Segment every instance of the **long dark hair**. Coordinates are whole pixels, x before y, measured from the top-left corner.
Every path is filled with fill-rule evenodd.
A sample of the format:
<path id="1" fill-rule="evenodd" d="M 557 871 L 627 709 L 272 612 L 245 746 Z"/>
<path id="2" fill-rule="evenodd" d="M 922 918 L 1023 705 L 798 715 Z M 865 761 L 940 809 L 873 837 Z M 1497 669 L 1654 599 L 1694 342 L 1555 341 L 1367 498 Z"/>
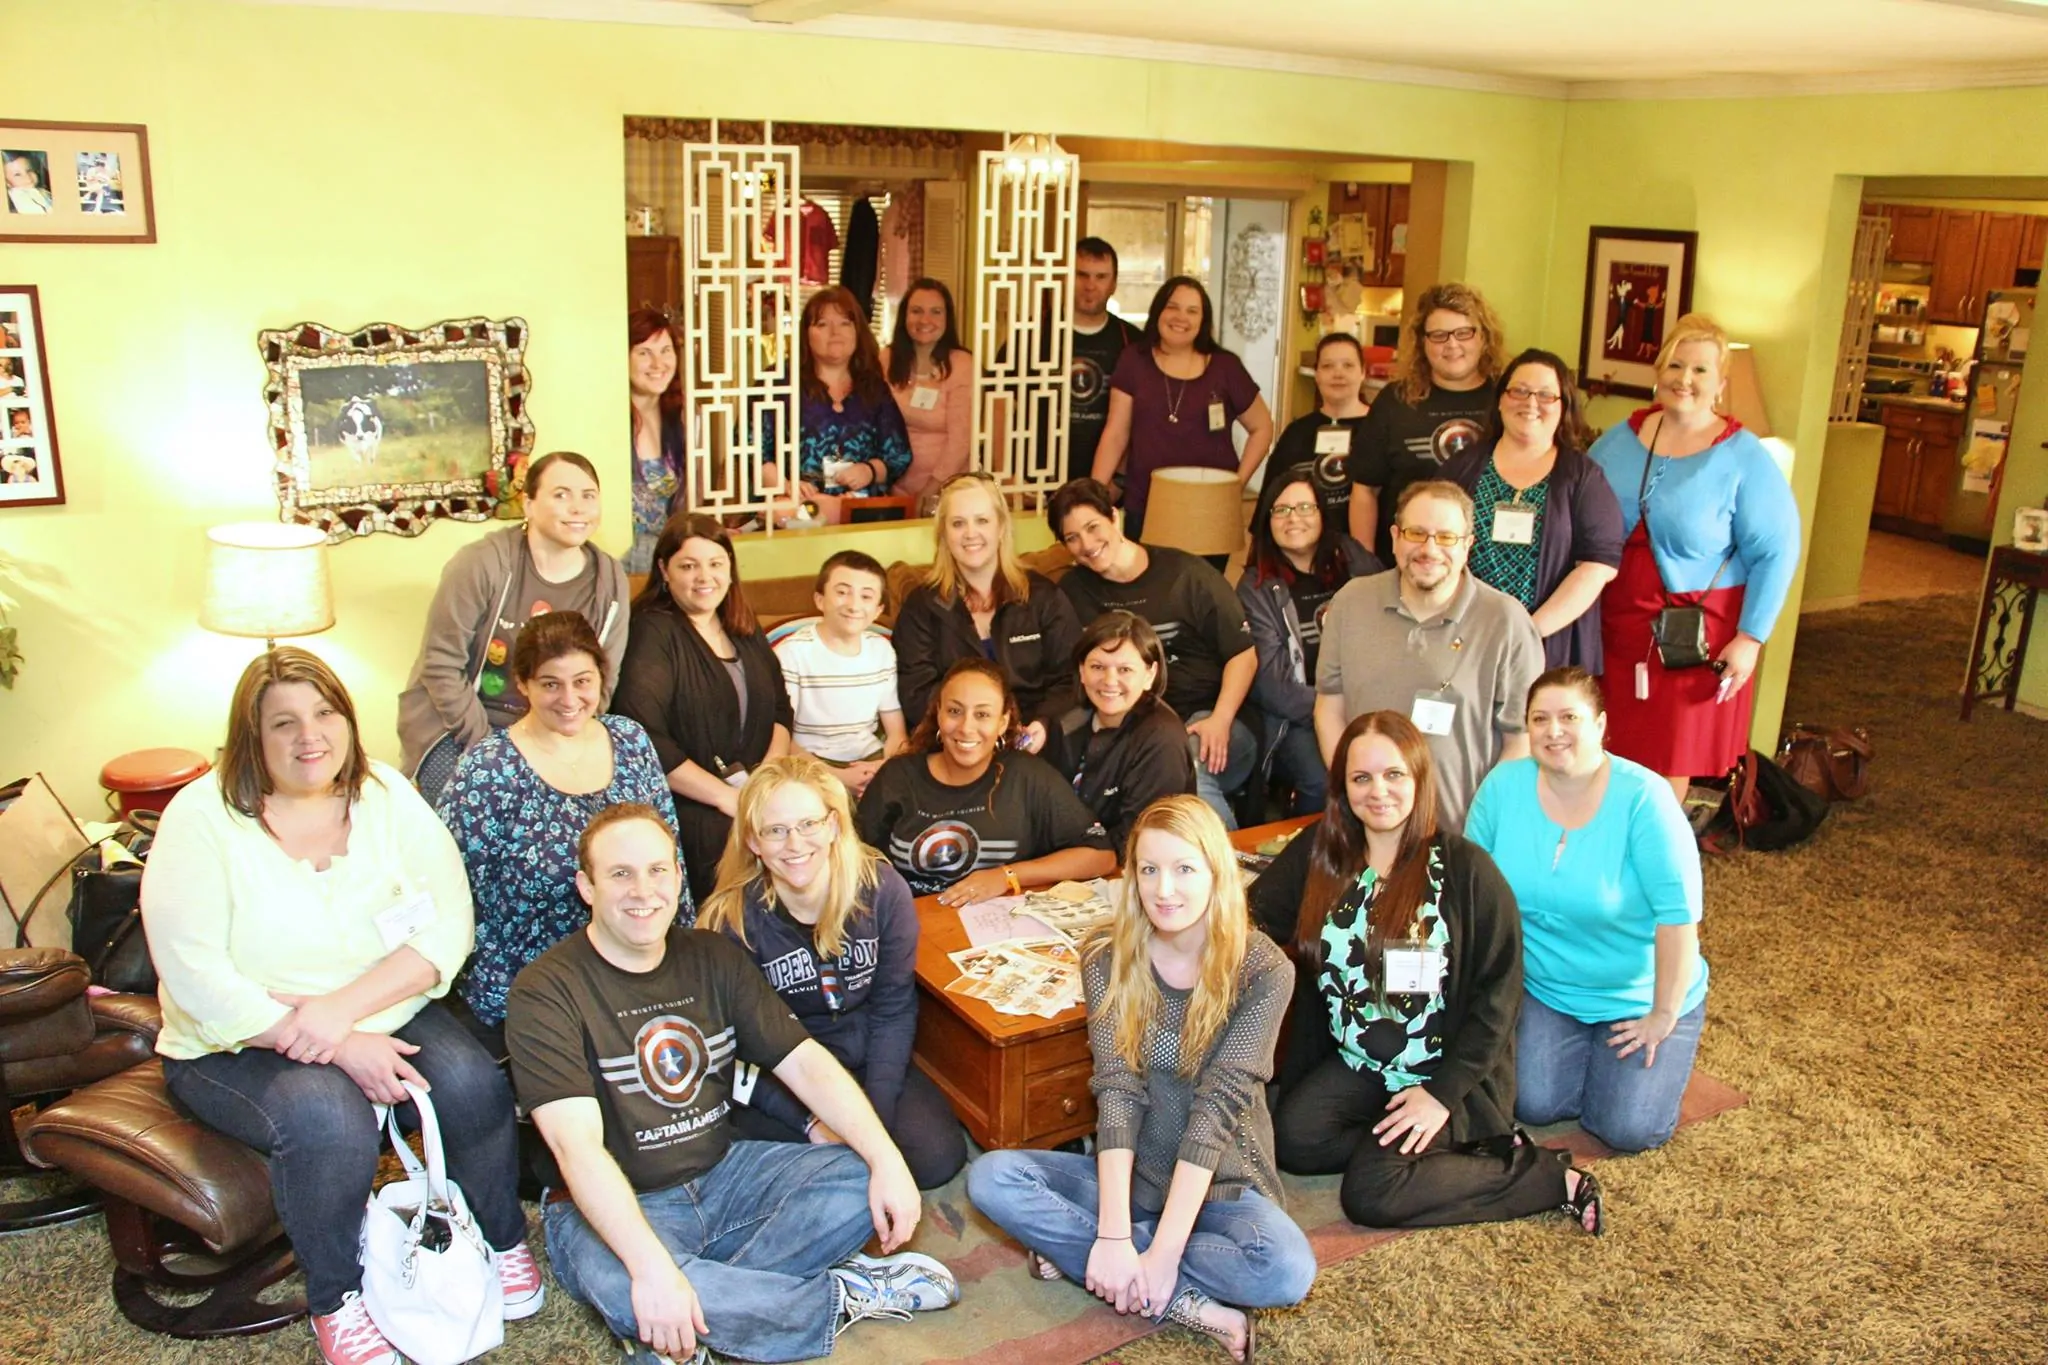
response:
<path id="1" fill-rule="evenodd" d="M 815 366 L 808 339 L 809 328 L 828 307 L 839 311 L 852 322 L 855 330 L 855 349 L 849 361 L 849 373 L 854 391 L 869 404 L 891 400 L 880 364 L 879 346 L 867 321 L 866 312 L 851 291 L 841 286 L 829 286 L 812 295 L 803 307 L 798 328 L 800 395 L 815 400 L 824 400 L 827 396 L 822 382 L 816 377 Z"/>
<path id="2" fill-rule="evenodd" d="M 1374 733 L 1388 738 L 1400 752 L 1414 782 L 1414 805 L 1400 835 L 1394 864 L 1371 908 L 1368 924 L 1383 937 L 1400 937 L 1411 923 L 1427 889 L 1428 852 L 1438 835 L 1437 797 L 1433 762 L 1426 739 L 1409 719 L 1398 711 L 1380 710 L 1353 718 L 1339 737 L 1329 771 L 1325 811 L 1314 832 L 1309 869 L 1294 936 L 1294 948 L 1299 955 L 1314 956 L 1329 914 L 1350 890 L 1367 865 L 1365 828 L 1349 803 L 1347 761 L 1355 741 Z"/>
<path id="3" fill-rule="evenodd" d="M 1259 494 L 1250 528 L 1250 545 L 1245 562 L 1255 584 L 1271 577 L 1291 586 L 1300 575 L 1274 538 L 1271 513 L 1282 491 L 1296 483 L 1306 484 L 1319 511 L 1323 528 L 1314 551 L 1310 572 L 1319 584 L 1329 587 L 1341 586 L 1350 577 L 1349 566 L 1342 544 L 1348 532 L 1331 516 L 1318 491 L 1313 466 L 1303 462 L 1266 479 Z"/>
<path id="4" fill-rule="evenodd" d="M 942 301 L 945 321 L 941 335 L 933 345 L 932 358 L 938 377 L 943 379 L 950 375 L 951 355 L 962 348 L 957 329 L 957 313 L 950 290 L 943 282 L 927 277 L 914 281 L 904 293 L 898 306 L 890 341 L 887 380 L 891 388 L 901 388 L 911 383 L 915 362 L 916 343 L 907 335 L 906 315 L 911 296 L 920 291 L 936 293 Z"/>
<path id="5" fill-rule="evenodd" d="M 968 674 L 980 675 L 994 685 L 1001 695 L 1007 719 L 996 757 L 999 762 L 1003 752 L 1013 748 L 1022 731 L 1021 712 L 1009 683 L 1000 666 L 982 657 L 970 656 L 956 661 L 948 668 L 937 687 L 933 689 L 925 711 L 907 741 L 905 753 L 928 753 L 939 747 L 938 719 L 945 689 L 955 678 Z"/>
<path id="6" fill-rule="evenodd" d="M 674 349 L 676 367 L 670 383 L 660 396 L 659 405 L 663 416 L 680 412 L 683 401 L 681 377 L 684 351 L 681 335 L 667 313 L 661 310 L 643 307 L 632 310 L 628 319 L 629 352 L 650 339 L 658 332 L 666 332 Z"/>
<path id="7" fill-rule="evenodd" d="M 1574 373 L 1564 359 L 1552 352 L 1538 348 L 1528 348 L 1509 361 L 1494 383 L 1493 403 L 1488 416 L 1488 433 L 1490 442 L 1497 443 L 1506 432 L 1500 408 L 1515 372 L 1525 365 L 1543 366 L 1553 372 L 1561 394 L 1559 419 L 1555 437 L 1555 446 L 1559 454 L 1584 455 L 1590 446 L 1590 435 Z"/>
<path id="8" fill-rule="evenodd" d="M 1202 355 L 1211 355 L 1221 349 L 1214 332 L 1214 309 L 1209 293 L 1200 281 L 1191 276 L 1177 275 L 1165 281 L 1156 292 L 1151 303 L 1143 333 L 1146 345 L 1151 349 L 1160 345 L 1159 320 L 1162 312 L 1176 290 L 1184 286 L 1193 289 L 1199 296 L 1202 312 L 1200 324 L 1192 348 Z"/>
<path id="9" fill-rule="evenodd" d="M 742 588 L 739 562 L 729 533 L 719 519 L 699 513 L 681 512 L 672 515 L 662 528 L 653 550 L 651 571 L 643 588 L 631 603 L 633 612 L 656 608 L 682 611 L 667 587 L 665 566 L 690 537 L 714 542 L 727 553 L 730 565 L 730 587 L 719 609 L 719 619 L 730 636 L 750 636 L 759 632 L 758 620 L 747 605 Z"/>

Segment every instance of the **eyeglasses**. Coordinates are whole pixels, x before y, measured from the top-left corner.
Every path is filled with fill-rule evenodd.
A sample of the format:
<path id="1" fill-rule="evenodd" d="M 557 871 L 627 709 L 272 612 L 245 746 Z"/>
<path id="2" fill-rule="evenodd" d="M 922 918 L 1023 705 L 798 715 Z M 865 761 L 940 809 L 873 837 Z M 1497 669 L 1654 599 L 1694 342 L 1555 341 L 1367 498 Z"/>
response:
<path id="1" fill-rule="evenodd" d="M 1541 409 L 1546 411 L 1562 401 L 1562 394 L 1557 392 L 1540 391 L 1523 386 L 1511 386 L 1505 390 L 1505 397 L 1518 404 L 1533 402 Z"/>
<path id="2" fill-rule="evenodd" d="M 1442 531 L 1432 532 L 1421 528 L 1409 527 L 1398 527 L 1394 529 L 1401 539 L 1413 545 L 1419 545 L 1432 540 L 1438 547 L 1447 549 L 1455 547 L 1470 537 L 1469 533 Z"/>
<path id="3" fill-rule="evenodd" d="M 1450 341 L 1469 342 L 1479 334 L 1476 326 L 1468 325 L 1452 329 L 1426 331 L 1422 334 L 1428 343 L 1440 345 Z"/>
<path id="4" fill-rule="evenodd" d="M 775 824 L 760 828 L 757 832 L 757 840 L 764 845 L 777 846 L 786 845 L 793 834 L 808 840 L 815 838 L 830 828 L 833 817 L 829 813 L 826 817 L 807 819 L 793 825 Z"/>
<path id="5" fill-rule="evenodd" d="M 1294 504 L 1276 504 L 1271 508 L 1270 515 L 1274 521 L 1290 517 L 1297 517 L 1305 519 L 1316 514 L 1319 510 L 1319 503 L 1312 501 Z"/>

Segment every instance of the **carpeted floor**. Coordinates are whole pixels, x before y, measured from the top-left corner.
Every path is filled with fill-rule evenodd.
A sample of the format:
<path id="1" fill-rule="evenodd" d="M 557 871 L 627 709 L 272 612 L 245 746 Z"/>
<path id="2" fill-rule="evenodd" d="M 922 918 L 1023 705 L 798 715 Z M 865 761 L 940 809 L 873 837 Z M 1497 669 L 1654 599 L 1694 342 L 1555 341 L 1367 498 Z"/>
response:
<path id="1" fill-rule="evenodd" d="M 1748 1094 L 1748 1106 L 1686 1129 L 1662 1152 L 1603 1162 L 1611 1232 L 1596 1242 L 1558 1219 L 1418 1233 L 1376 1245 L 1325 1273 L 1304 1308 L 1262 1316 L 1260 1359 L 1271 1362 L 1574 1361 L 2023 1361 L 2048 1359 L 2048 1149 L 2043 1143 L 2048 992 L 2039 876 L 2048 847 L 2048 725 L 1990 710 L 1960 725 L 1953 698 L 1974 604 L 1958 597 L 1875 604 L 1804 621 L 1790 716 L 1870 725 L 1880 749 L 1873 792 L 1801 849 L 1710 864 L 1704 944 L 1715 974 L 1699 1067 Z M 272 1362 L 316 1360 L 303 1328 L 248 1342 L 195 1346 L 146 1338 L 117 1317 L 108 1298 L 103 1233 L 95 1223 L 0 1240 L 0 1362 Z M 589 1360 L 597 1339 L 573 1305 L 557 1299 L 490 1359 L 511 1362 Z M 951 1356 L 919 1326 L 858 1328 L 841 1354 L 879 1362 Z M 1224 1360 L 1209 1342 L 1173 1329 L 1105 1356 L 1130 1365 Z"/>

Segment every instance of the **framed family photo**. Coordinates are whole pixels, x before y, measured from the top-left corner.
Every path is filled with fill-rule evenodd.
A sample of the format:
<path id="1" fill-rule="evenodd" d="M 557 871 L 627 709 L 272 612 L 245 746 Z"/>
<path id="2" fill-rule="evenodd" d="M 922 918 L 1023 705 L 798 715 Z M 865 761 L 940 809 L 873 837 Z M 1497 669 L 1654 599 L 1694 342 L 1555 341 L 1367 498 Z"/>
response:
<path id="1" fill-rule="evenodd" d="M 517 317 L 498 321 L 482 318 L 448 321 L 417 329 L 380 323 L 345 332 L 312 323 L 258 334 L 267 370 L 266 388 L 281 520 L 320 527 L 332 543 L 380 532 L 417 536 L 436 519 L 487 520 L 516 499 L 519 476 L 533 448 L 533 426 L 527 414 L 526 322 Z"/>
<path id="2" fill-rule="evenodd" d="M 137 124 L 93 124 L 0 119 L 0 241 L 154 243 L 155 236 L 146 126 Z"/>
<path id="3" fill-rule="evenodd" d="M 1579 369 L 1581 384 L 1591 392 L 1653 397 L 1656 357 L 1673 324 L 1690 309 L 1697 238 L 1696 232 L 1595 226 L 1590 232 Z"/>
<path id="4" fill-rule="evenodd" d="M 37 289 L 28 285 L 0 285 L 0 508 L 57 505 L 65 501 L 45 358 Z"/>

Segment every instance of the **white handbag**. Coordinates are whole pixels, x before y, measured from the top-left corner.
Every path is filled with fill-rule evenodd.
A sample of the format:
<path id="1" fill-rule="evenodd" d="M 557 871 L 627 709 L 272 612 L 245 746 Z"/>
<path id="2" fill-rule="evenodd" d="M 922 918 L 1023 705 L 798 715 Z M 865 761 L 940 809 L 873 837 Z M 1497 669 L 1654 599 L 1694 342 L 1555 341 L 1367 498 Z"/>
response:
<path id="1" fill-rule="evenodd" d="M 371 1318 L 393 1347 L 416 1365 L 460 1365 L 503 1343 L 502 1287 L 490 1249 L 458 1186 L 448 1180 L 437 1118 L 426 1092 L 404 1083 L 419 1116 L 425 1167 L 405 1142 L 396 1113 L 379 1105 L 380 1121 L 388 1126 L 392 1145 L 409 1174 L 371 1193 L 362 1233 L 362 1298 Z"/>

